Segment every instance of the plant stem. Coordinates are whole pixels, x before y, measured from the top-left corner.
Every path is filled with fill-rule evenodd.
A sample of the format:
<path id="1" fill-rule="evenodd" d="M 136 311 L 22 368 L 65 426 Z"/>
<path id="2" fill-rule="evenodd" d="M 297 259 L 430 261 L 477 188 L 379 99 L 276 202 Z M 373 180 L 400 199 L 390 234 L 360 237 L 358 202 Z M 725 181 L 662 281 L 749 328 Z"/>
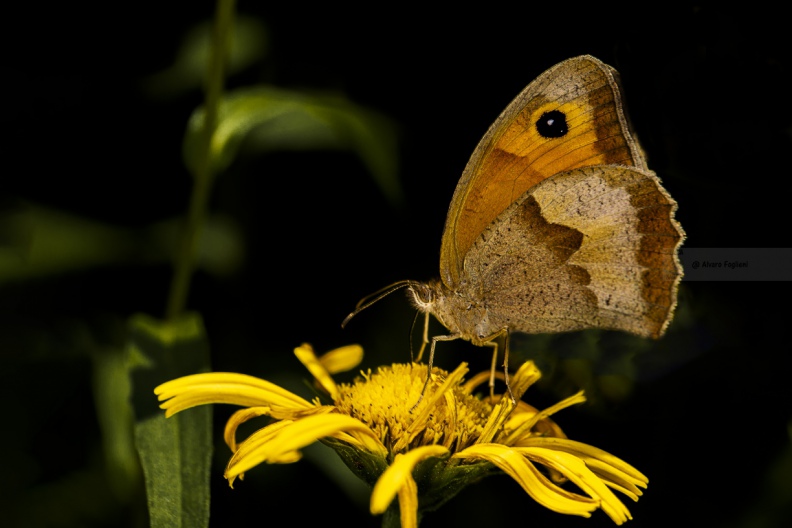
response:
<path id="1" fill-rule="evenodd" d="M 195 263 L 200 237 L 214 176 L 211 142 L 217 123 L 218 108 L 222 96 L 226 61 L 233 25 L 233 18 L 236 0 L 218 0 L 216 6 L 213 45 L 210 54 L 205 90 L 204 117 L 202 139 L 202 157 L 193 174 L 194 182 L 186 223 L 174 265 L 174 273 L 167 302 L 166 315 L 167 320 L 174 321 L 180 317 L 185 307 Z"/>

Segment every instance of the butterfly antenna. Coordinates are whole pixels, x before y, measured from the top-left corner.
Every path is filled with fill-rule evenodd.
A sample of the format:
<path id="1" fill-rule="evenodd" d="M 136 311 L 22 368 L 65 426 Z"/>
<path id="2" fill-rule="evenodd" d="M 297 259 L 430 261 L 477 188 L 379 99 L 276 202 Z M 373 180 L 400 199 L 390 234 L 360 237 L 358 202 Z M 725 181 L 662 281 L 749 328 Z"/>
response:
<path id="1" fill-rule="evenodd" d="M 415 283 L 413 280 L 402 280 L 385 287 L 365 297 L 358 302 L 354 311 L 349 314 L 344 320 L 341 325 L 343 329 L 353 317 L 365 309 L 369 307 L 378 301 L 397 290 Z"/>

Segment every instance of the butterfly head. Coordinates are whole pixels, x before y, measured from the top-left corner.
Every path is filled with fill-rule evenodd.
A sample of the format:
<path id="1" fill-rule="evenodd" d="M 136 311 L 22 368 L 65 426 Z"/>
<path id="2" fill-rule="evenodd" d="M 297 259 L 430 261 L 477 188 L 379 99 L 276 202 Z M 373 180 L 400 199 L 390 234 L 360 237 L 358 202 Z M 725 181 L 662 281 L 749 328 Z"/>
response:
<path id="1" fill-rule="evenodd" d="M 487 341 L 493 332 L 484 303 L 469 291 L 464 281 L 457 289 L 449 289 L 440 279 L 434 279 L 427 282 L 411 282 L 408 286 L 409 295 L 414 305 L 420 312 L 432 314 L 441 324 L 454 334 L 462 338 L 478 344 Z"/>
<path id="2" fill-rule="evenodd" d="M 411 282 L 408 286 L 408 296 L 417 310 L 422 313 L 428 314 L 432 314 L 447 328 L 455 332 L 457 327 L 454 321 L 454 314 L 449 312 L 448 308 L 449 304 L 448 300 L 453 298 L 453 294 L 448 290 L 440 280 L 433 279 L 427 282 Z"/>
<path id="3" fill-rule="evenodd" d="M 423 282 L 413 281 L 408 286 L 408 296 L 416 308 L 422 312 L 432 312 L 432 308 L 437 298 L 437 285 L 433 283 L 437 281 Z"/>

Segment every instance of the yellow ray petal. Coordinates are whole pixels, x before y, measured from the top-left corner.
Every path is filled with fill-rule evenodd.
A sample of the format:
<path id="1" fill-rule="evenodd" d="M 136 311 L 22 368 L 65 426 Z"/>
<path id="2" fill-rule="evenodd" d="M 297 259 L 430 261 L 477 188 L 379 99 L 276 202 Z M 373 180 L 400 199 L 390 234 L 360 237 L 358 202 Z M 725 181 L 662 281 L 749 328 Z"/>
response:
<path id="1" fill-rule="evenodd" d="M 198 405 L 210 403 L 229 403 L 248 407 L 257 406 L 273 406 L 307 408 L 314 406 L 310 402 L 272 383 L 256 377 L 233 373 L 204 373 L 182 377 L 159 385 L 154 391 L 163 403 L 159 406 L 166 410 L 166 416 L 170 416 L 184 409 Z"/>
<path id="2" fill-rule="evenodd" d="M 487 460 L 498 467 L 518 482 L 533 499 L 544 506 L 559 513 L 589 517 L 592 511 L 596 510 L 599 505 L 599 501 L 569 492 L 555 485 L 546 477 L 520 453 L 508 447 L 498 444 L 476 444 L 452 456 L 456 458 L 470 458 Z"/>
<path id="3" fill-rule="evenodd" d="M 228 445 L 232 452 L 237 450 L 237 446 L 235 436 L 237 428 L 243 423 L 247 422 L 249 420 L 260 416 L 269 414 L 270 410 L 270 407 L 263 406 L 261 407 L 252 407 L 238 410 L 230 417 L 226 424 L 224 432 L 224 442 Z"/>
<path id="4" fill-rule="evenodd" d="M 531 431 L 538 422 L 567 407 L 587 401 L 583 390 L 543 410 L 529 418 L 525 422 L 512 432 L 505 438 L 499 438 L 498 441 L 506 445 L 513 445 L 519 442 L 521 438 L 530 436 Z"/>
<path id="5" fill-rule="evenodd" d="M 511 414 L 515 406 L 510 397 L 506 396 L 501 398 L 499 403 L 494 406 L 483 429 L 481 434 L 475 443 L 486 444 L 492 442 L 493 438 L 501 431 L 504 424 Z"/>
<path id="6" fill-rule="evenodd" d="M 520 400 L 527 389 L 533 384 L 541 378 L 541 373 L 534 363 L 535 362 L 529 360 L 522 364 L 521 366 L 511 379 L 510 386 L 515 399 Z"/>
<path id="7" fill-rule="evenodd" d="M 364 433 L 360 436 L 366 439 L 367 443 L 366 448 L 371 452 L 385 455 L 387 451 L 366 425 L 354 418 L 344 415 L 331 413 L 311 416 L 290 423 L 270 439 L 262 442 L 257 439 L 258 432 L 241 444 L 229 462 L 226 472 L 227 477 L 240 474 L 261 463 L 278 461 L 281 457 L 298 450 L 326 436 L 331 436 L 348 431 L 356 431 Z"/>
<path id="8" fill-rule="evenodd" d="M 398 494 L 400 513 L 401 528 L 417 528 L 418 524 L 417 516 L 418 502 L 418 495 L 417 484 L 411 475 L 406 480 L 403 486 L 399 489 Z"/>
<path id="9" fill-rule="evenodd" d="M 309 408 L 287 408 L 275 406 L 271 406 L 270 416 L 276 419 L 286 419 L 295 421 L 311 415 L 328 413 L 336 411 L 336 407 L 332 405 L 317 405 L 317 406 Z"/>
<path id="10" fill-rule="evenodd" d="M 235 435 L 236 431 L 240 425 L 254 418 L 265 415 L 270 416 L 278 420 L 283 420 L 287 423 L 289 423 L 313 414 L 329 413 L 335 409 L 331 406 L 322 406 L 309 409 L 291 410 L 274 409 L 270 407 L 262 406 L 264 407 L 253 407 L 237 410 L 229 419 L 226 424 L 224 432 L 224 440 L 232 451 L 236 451 L 238 446 L 235 440 Z"/>
<path id="11" fill-rule="evenodd" d="M 648 483 L 648 478 L 642 473 L 634 467 L 615 456 L 603 450 L 579 441 L 563 438 L 530 438 L 525 440 L 520 444 L 527 447 L 530 446 L 549 447 L 574 454 L 582 458 L 587 457 L 603 461 L 624 472 L 632 478 Z"/>
<path id="12" fill-rule="evenodd" d="M 337 400 L 339 395 L 337 386 L 330 374 L 323 364 L 315 354 L 311 346 L 305 343 L 294 349 L 294 354 L 298 359 L 309 371 L 320 385 L 329 395 L 333 401 Z"/>
<path id="13" fill-rule="evenodd" d="M 408 480 L 413 480 L 412 471 L 418 463 L 427 458 L 448 453 L 448 449 L 440 445 L 429 445 L 419 447 L 404 454 L 398 454 L 391 465 L 387 468 L 379 478 L 374 487 L 371 495 L 370 508 L 372 514 L 381 514 L 386 510 L 395 496 Z"/>
<path id="14" fill-rule="evenodd" d="M 634 479 L 627 474 L 612 466 L 606 463 L 596 459 L 582 458 L 587 466 L 609 487 L 626 495 L 636 502 L 643 492 L 638 486 L 646 488 L 648 482 Z"/>
<path id="15" fill-rule="evenodd" d="M 605 483 L 588 468 L 583 460 L 572 454 L 557 450 L 540 447 L 522 447 L 514 449 L 528 458 L 560 472 L 592 498 L 601 502 L 600 507 L 616 524 L 621 524 L 632 518 L 626 507 L 605 484 Z"/>
<path id="16" fill-rule="evenodd" d="M 476 374 L 464 382 L 461 386 L 462 391 L 466 394 L 472 394 L 475 388 L 484 383 L 489 381 L 491 375 L 490 371 L 483 371 Z M 503 373 L 500 371 L 495 371 L 495 378 L 501 381 L 505 380 Z"/>
<path id="17" fill-rule="evenodd" d="M 564 438 L 534 437 L 522 439 L 519 443 L 519 447 L 545 447 L 570 453 L 580 458 L 599 476 L 605 480 L 606 484 L 624 487 L 639 497 L 642 493 L 637 487 L 647 488 L 648 478 L 634 467 L 615 456 L 601 449 L 576 441 Z"/>
<path id="18" fill-rule="evenodd" d="M 292 421 L 284 420 L 269 425 L 255 432 L 241 444 L 237 446 L 237 450 L 228 462 L 224 476 L 229 482 L 229 486 L 233 488 L 233 482 L 238 477 L 242 478 L 245 471 L 239 471 L 232 474 L 229 472 L 229 468 L 243 447 L 248 452 L 255 451 L 256 447 L 269 441 L 279 433 L 284 428 L 290 425 Z M 294 462 L 299 460 L 300 456 L 299 452 L 293 452 L 285 455 L 275 462 L 284 463 Z"/>
<path id="19" fill-rule="evenodd" d="M 257 377 L 237 373 L 221 372 L 212 372 L 210 373 L 203 373 L 186 376 L 169 381 L 162 384 L 155 388 L 154 392 L 160 396 L 160 400 L 171 397 L 173 391 L 180 391 L 189 386 L 210 386 L 216 384 L 226 384 L 255 387 L 280 396 L 297 404 L 304 403 L 304 399 L 277 385 Z"/>
<path id="20" fill-rule="evenodd" d="M 544 416 L 541 411 L 521 400 L 508 419 L 503 430 L 514 431 L 532 419 L 533 425 L 528 432 L 516 436 L 530 438 L 536 436 L 566 438 L 566 436 L 562 429 L 549 417 L 540 417 Z M 506 444 L 511 445 L 519 445 L 519 439 L 513 444 Z M 533 418 L 537 415 L 541 415 L 539 418 Z"/>
<path id="21" fill-rule="evenodd" d="M 319 357 L 319 360 L 326 370 L 331 374 L 348 371 L 356 367 L 362 362 L 363 356 L 363 350 L 361 346 L 357 345 L 350 345 L 337 348 L 326 353 Z"/>

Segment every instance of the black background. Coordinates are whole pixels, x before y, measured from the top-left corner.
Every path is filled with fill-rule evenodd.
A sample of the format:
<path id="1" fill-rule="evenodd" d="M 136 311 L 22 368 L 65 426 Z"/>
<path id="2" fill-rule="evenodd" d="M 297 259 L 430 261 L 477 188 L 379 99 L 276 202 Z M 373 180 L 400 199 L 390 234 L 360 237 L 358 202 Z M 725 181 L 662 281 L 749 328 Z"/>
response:
<path id="1" fill-rule="evenodd" d="M 235 219 L 245 238 L 246 257 L 242 268 L 228 278 L 197 272 L 188 306 L 204 315 L 215 369 L 244 372 L 274 380 L 304 375 L 290 350 L 303 341 L 322 351 L 357 341 L 368 351 L 364 367 L 408 359 L 406 343 L 413 312 L 401 294 L 393 295 L 340 329 L 340 322 L 362 296 L 399 279 L 426 279 L 436 274 L 442 226 L 454 186 L 478 140 L 510 100 L 543 70 L 568 57 L 589 53 L 620 70 L 631 117 L 653 168 L 680 205 L 677 217 L 687 233 L 686 247 L 789 247 L 789 156 L 792 150 L 788 16 L 772 9 L 698 5 L 627 8 L 483 4 L 440 11 L 399 4 L 358 9 L 242 1 L 237 12 L 256 18 L 267 27 L 269 46 L 264 59 L 228 79 L 227 88 L 263 83 L 289 88 L 332 91 L 389 116 L 398 128 L 404 204 L 397 208 L 387 201 L 356 157 L 344 152 L 285 152 L 244 156 L 216 181 L 210 208 Z M 5 16 L 3 205 L 38 204 L 133 229 L 184 213 L 191 186 L 179 152 L 187 118 L 203 97 L 198 89 L 167 100 L 150 98 L 140 81 L 170 65 L 184 32 L 213 15 L 212 2 L 32 5 Z M 713 526 L 783 526 L 790 518 L 790 482 L 789 282 L 683 282 L 679 326 L 670 329 L 671 344 L 657 350 L 674 355 L 660 368 L 635 379 L 630 397 L 604 402 L 602 398 L 556 417 L 570 437 L 603 448 L 633 464 L 651 479 L 646 495 L 630 507 L 636 527 L 665 526 L 675 522 Z M 110 327 L 137 311 L 162 316 L 171 272 L 169 265 L 132 263 L 2 286 L 3 404 L 8 410 L 2 452 L 14 459 L 2 481 L 6 504 L 35 505 L 58 482 L 78 472 L 97 456 L 99 440 L 90 387 L 91 362 L 79 353 L 75 333 L 88 332 L 93 342 L 112 342 Z M 230 526 L 235 522 L 267 523 L 284 514 L 303 524 L 327 521 L 374 527 L 380 524 L 310 462 L 256 468 L 231 491 L 221 476 L 227 453 L 218 440 L 213 480 L 212 526 Z M 495 477 L 468 489 L 421 524 L 427 526 L 517 523 L 535 526 L 611 526 L 601 511 L 588 521 L 544 511 L 507 477 Z M 63 515 L 62 526 L 136 526 L 141 518 L 138 506 L 103 506 L 94 512 Z M 453 343 L 439 351 L 438 364 L 452 368 L 459 359 L 485 369 L 489 356 L 466 343 Z M 547 385 L 534 396 L 542 405 L 558 400 Z M 218 434 L 230 410 L 216 411 Z"/>

